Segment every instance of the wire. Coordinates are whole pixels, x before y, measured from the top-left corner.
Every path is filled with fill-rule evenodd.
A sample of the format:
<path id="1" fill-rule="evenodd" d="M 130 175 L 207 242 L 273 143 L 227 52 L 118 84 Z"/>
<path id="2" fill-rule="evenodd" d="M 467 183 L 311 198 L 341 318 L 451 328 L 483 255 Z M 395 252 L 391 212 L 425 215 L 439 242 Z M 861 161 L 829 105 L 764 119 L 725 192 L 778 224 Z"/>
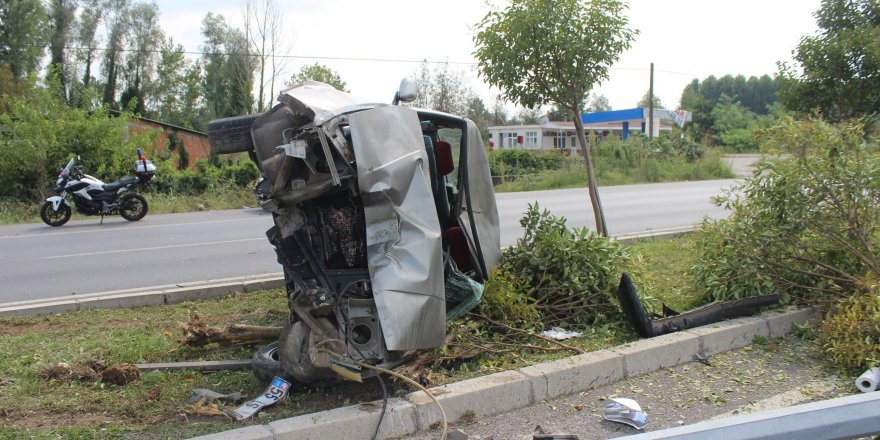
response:
<path id="1" fill-rule="evenodd" d="M 350 360 L 356 365 L 383 373 L 387 374 L 402 380 L 422 391 L 429 396 L 429 397 L 438 408 L 441 414 L 443 428 L 441 436 L 441 440 L 446 440 L 448 432 L 448 420 L 444 409 L 434 395 L 426 388 L 417 382 L 407 377 L 393 371 L 383 368 L 371 365 L 355 360 Z M 332 356 L 345 360 L 345 357 L 332 351 L 321 348 L 317 348 L 318 351 L 325 352 Z"/>

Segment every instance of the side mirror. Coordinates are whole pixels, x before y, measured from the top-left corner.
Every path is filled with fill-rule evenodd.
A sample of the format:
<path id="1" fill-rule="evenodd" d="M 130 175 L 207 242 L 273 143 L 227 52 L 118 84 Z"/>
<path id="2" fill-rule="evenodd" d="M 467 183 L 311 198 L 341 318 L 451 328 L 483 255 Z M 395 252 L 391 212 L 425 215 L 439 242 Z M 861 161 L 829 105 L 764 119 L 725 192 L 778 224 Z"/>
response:
<path id="1" fill-rule="evenodd" d="M 392 104 L 395 105 L 399 104 L 399 102 L 411 102 L 417 98 L 417 87 L 416 82 L 411 78 L 407 77 L 402 79 L 400 84 L 399 89 L 396 93 Z"/>

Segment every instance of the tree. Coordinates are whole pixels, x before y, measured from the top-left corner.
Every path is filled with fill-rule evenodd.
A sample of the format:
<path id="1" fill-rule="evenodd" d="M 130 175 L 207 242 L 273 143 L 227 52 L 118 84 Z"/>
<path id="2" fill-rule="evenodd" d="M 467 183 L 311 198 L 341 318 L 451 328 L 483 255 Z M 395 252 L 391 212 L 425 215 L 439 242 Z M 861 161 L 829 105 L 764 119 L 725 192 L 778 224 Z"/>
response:
<path id="1" fill-rule="evenodd" d="M 648 92 L 646 92 L 636 105 L 637 107 L 644 108 L 648 108 L 651 106 L 651 102 L 649 100 Z M 663 106 L 660 99 L 657 95 L 653 95 L 651 101 L 653 101 L 653 108 L 658 109 L 663 108 Z"/>
<path id="2" fill-rule="evenodd" d="M 156 3 L 137 3 L 130 9 L 130 23 L 137 23 L 128 28 L 128 39 L 131 43 L 132 48 L 127 52 L 125 77 L 126 85 L 121 100 L 122 107 L 128 106 L 131 99 L 137 98 L 137 106 L 133 109 L 137 113 L 143 113 L 145 109 L 145 104 L 149 99 L 149 91 L 153 77 L 155 73 L 158 55 L 156 50 L 164 40 L 164 33 L 158 23 L 159 12 Z"/>
<path id="3" fill-rule="evenodd" d="M 128 33 L 129 19 L 129 0 L 112 0 L 112 4 L 108 5 L 107 11 L 111 13 L 108 23 L 109 27 L 109 34 L 107 44 L 107 48 L 104 53 L 103 68 L 104 80 L 103 103 L 112 107 L 116 108 L 116 95 L 118 86 L 118 79 L 120 75 L 120 69 L 126 37 Z"/>
<path id="4" fill-rule="evenodd" d="M 624 13 L 626 5 L 616 0 L 513 0 L 504 11 L 490 11 L 478 25 L 475 39 L 479 73 L 489 84 L 502 90 L 505 98 L 525 107 L 547 104 L 552 104 L 569 110 L 575 115 L 582 114 L 582 101 L 595 85 L 608 78 L 608 69 L 631 44 L 638 31 L 628 30 L 628 20 Z M 581 117 L 574 117 L 579 142 L 584 148 L 588 184 L 598 234 L 608 236 L 597 188 L 591 155 L 591 147 L 587 142 Z"/>
<path id="5" fill-rule="evenodd" d="M 40 0 L 5 0 L 0 3 L 0 63 L 7 65 L 14 80 L 20 80 L 37 71 L 44 53 L 44 45 L 46 41 L 46 12 Z"/>
<path id="6" fill-rule="evenodd" d="M 286 83 L 286 87 L 303 84 L 308 80 L 312 80 L 322 82 L 332 86 L 339 90 L 348 92 L 347 85 L 338 73 L 326 66 L 316 62 L 311 65 L 303 66 L 298 73 L 293 75 Z"/>
<path id="7" fill-rule="evenodd" d="M 516 117 L 520 124 L 526 125 L 530 125 L 539 124 L 541 120 L 545 115 L 545 112 L 541 110 L 540 106 L 530 108 L 523 108 L 518 112 Z"/>
<path id="8" fill-rule="evenodd" d="M 257 67 L 257 59 L 251 56 L 248 40 L 243 32 L 228 25 L 222 15 L 208 13 L 203 20 L 202 33 L 205 38 L 205 43 L 203 47 L 204 73 L 203 83 L 206 103 L 210 106 L 206 119 L 247 114 L 254 110 L 254 99 L 252 95 L 253 83 L 253 74 Z"/>
<path id="9" fill-rule="evenodd" d="M 204 103 L 201 86 L 201 70 L 198 63 L 192 63 L 185 57 L 183 45 L 176 44 L 170 36 L 162 43 L 155 81 L 153 85 L 149 105 L 152 109 L 151 115 L 157 119 L 176 125 L 195 129 L 198 124 L 198 113 Z"/>
<path id="10" fill-rule="evenodd" d="M 601 94 L 597 94 L 592 97 L 589 105 L 584 107 L 584 111 L 588 113 L 602 112 L 611 111 L 612 109 L 607 97 Z"/>
<path id="11" fill-rule="evenodd" d="M 60 88 L 60 92 L 65 102 L 69 103 L 69 79 L 67 52 L 67 48 L 74 22 L 77 0 L 51 0 L 50 5 L 49 19 L 50 41 L 50 61 L 48 74 L 57 78 Z"/>
<path id="12" fill-rule="evenodd" d="M 284 69 L 284 59 L 275 56 L 277 52 L 288 53 L 289 47 L 283 43 L 282 33 L 283 27 L 282 19 L 277 0 L 245 0 L 244 7 L 244 33 L 247 37 L 250 44 L 251 52 L 257 57 L 257 72 L 258 76 L 257 87 L 257 111 L 262 112 L 270 105 L 274 98 L 274 86 L 279 72 Z"/>
<path id="13" fill-rule="evenodd" d="M 84 92 L 92 86 L 93 79 L 92 74 L 92 65 L 95 59 L 95 53 L 97 49 L 98 41 L 96 37 L 97 30 L 103 17 L 104 11 L 98 0 L 87 0 L 82 4 L 82 9 L 76 31 L 76 43 L 79 48 L 76 55 L 77 61 L 83 65 L 82 79 L 73 92 L 77 95 L 71 97 L 71 102 L 79 106 L 84 106 L 83 97 Z"/>
<path id="14" fill-rule="evenodd" d="M 880 109 L 880 41 L 877 37 L 880 32 L 880 3 L 876 0 L 823 0 L 819 9 L 815 14 L 819 30 L 817 34 L 803 37 L 793 54 L 795 63 L 791 65 L 781 62 L 779 76 L 781 82 L 779 96 L 784 105 L 790 109 L 804 113 L 817 110 L 827 119 L 834 121 L 855 117 L 876 116 Z"/>
<path id="15" fill-rule="evenodd" d="M 449 63 L 445 63 L 432 69 L 425 60 L 416 74 L 417 92 L 417 98 L 413 105 L 419 107 L 454 114 L 465 114 L 468 110 L 470 99 L 475 95 L 467 83 L 461 70 L 450 69 Z"/>

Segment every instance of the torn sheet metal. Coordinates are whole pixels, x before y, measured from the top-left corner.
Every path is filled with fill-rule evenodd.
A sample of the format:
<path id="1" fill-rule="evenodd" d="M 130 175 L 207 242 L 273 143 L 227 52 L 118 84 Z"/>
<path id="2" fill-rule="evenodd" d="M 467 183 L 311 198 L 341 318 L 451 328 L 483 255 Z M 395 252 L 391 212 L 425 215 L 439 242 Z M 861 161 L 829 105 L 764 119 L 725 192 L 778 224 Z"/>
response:
<path id="1" fill-rule="evenodd" d="M 604 404 L 604 419 L 611 421 L 626 424 L 640 430 L 644 428 L 648 423 L 647 416 L 642 410 L 639 404 L 634 400 L 626 398 L 609 398 Z"/>
<path id="2" fill-rule="evenodd" d="M 406 350 L 437 347 L 445 337 L 445 306 L 440 226 L 428 177 L 427 162 L 420 125 L 416 112 L 408 108 L 395 106 L 371 109 L 350 115 L 350 127 L 356 159 L 359 189 L 363 202 L 366 224 L 368 265 L 375 300 L 387 348 L 391 350 Z"/>
<path id="3" fill-rule="evenodd" d="M 482 258 L 483 265 L 479 268 L 480 276 L 484 279 L 488 278 L 488 273 L 497 263 L 500 256 L 500 227 L 494 191 L 491 185 L 491 179 L 488 161 L 480 133 L 473 121 L 467 120 L 467 185 L 463 187 L 465 207 L 469 203 L 472 210 L 479 244 L 479 251 L 477 248 L 469 215 L 466 209 L 459 216 L 461 226 L 467 238 L 472 254 Z"/>
<path id="4" fill-rule="evenodd" d="M 304 84 L 281 91 L 278 101 L 289 106 L 294 112 L 311 118 L 316 127 L 332 117 L 365 108 L 388 105 L 368 101 L 338 90 L 327 84 L 316 81 L 308 80 Z"/>

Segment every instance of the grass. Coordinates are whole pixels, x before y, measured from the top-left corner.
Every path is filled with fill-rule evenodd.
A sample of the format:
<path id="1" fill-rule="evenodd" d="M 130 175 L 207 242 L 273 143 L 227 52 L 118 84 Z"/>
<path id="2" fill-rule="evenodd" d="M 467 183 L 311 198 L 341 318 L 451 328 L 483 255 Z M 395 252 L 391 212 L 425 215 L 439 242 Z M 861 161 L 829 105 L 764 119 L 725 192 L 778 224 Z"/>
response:
<path id="1" fill-rule="evenodd" d="M 723 160 L 723 153 L 719 150 L 713 149 L 708 151 L 703 159 L 691 163 L 681 157 L 673 157 L 660 159 L 652 158 L 643 159 L 637 166 L 624 165 L 606 156 L 598 156 L 594 165 L 598 185 L 603 186 L 643 183 L 653 183 L 679 181 L 688 181 L 731 178 L 735 177 L 732 169 Z M 586 187 L 586 173 L 582 160 L 568 158 L 559 169 L 542 171 L 538 173 L 519 176 L 513 181 L 502 183 L 495 187 L 495 192 L 508 192 L 531 191 L 581 187 Z"/>
<path id="2" fill-rule="evenodd" d="M 287 305 L 282 290 L 270 290 L 190 303 L 134 309 L 95 310 L 55 316 L 0 319 L 0 402 L 0 438 L 128 438 L 179 438 L 210 433 L 381 398 L 374 382 L 362 384 L 349 383 L 330 389 L 295 386 L 290 398 L 262 412 L 255 420 L 235 423 L 224 418 L 188 415 L 183 410 L 187 397 L 195 388 L 207 388 L 226 393 L 241 390 L 249 398 L 261 391 L 248 370 L 210 373 L 190 371 L 144 373 L 139 380 L 124 386 L 94 383 L 46 381 L 38 375 L 46 367 L 63 361 L 73 366 L 88 360 L 99 359 L 111 363 L 128 363 L 249 358 L 255 347 L 221 349 L 217 347 L 191 348 L 177 346 L 181 335 L 178 324 L 187 320 L 191 311 L 196 311 L 208 325 L 220 326 L 235 323 L 258 325 L 280 325 L 287 316 Z M 631 269 L 643 294 L 683 309 L 700 301 L 682 275 L 694 258 L 692 239 L 648 241 L 629 246 L 635 264 Z M 572 355 L 571 352 L 519 352 L 514 354 L 491 354 L 444 369 L 435 367 L 431 383 L 437 385 Z M 586 336 L 565 342 L 588 352 L 636 340 L 638 336 L 618 319 L 585 330 Z M 412 391 L 402 383 L 391 385 L 391 394 L 397 396 Z"/>
<path id="3" fill-rule="evenodd" d="M 223 186 L 200 195 L 184 195 L 149 192 L 144 193 L 148 201 L 149 207 L 149 214 L 161 214 L 213 210 L 236 209 L 257 206 L 256 200 L 251 189 L 231 186 Z M 38 223 L 42 221 L 39 215 L 39 210 L 42 202 L 29 203 L 12 200 L 0 200 L 0 224 Z M 84 216 L 74 212 L 70 220 L 92 218 L 96 217 Z"/>

